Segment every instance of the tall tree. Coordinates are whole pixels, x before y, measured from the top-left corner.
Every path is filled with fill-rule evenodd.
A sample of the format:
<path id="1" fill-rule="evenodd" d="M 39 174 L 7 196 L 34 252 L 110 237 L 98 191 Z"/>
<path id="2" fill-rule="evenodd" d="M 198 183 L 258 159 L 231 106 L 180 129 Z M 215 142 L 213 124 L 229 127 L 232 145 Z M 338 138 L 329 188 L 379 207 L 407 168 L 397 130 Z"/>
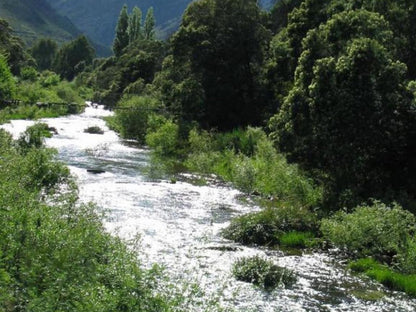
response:
<path id="1" fill-rule="evenodd" d="M 57 43 L 51 39 L 44 39 L 44 38 L 37 41 L 34 45 L 31 50 L 31 54 L 37 62 L 38 69 L 41 70 L 51 69 L 54 58 L 55 59 L 58 48 Z"/>
<path id="2" fill-rule="evenodd" d="M 61 75 L 61 77 L 71 81 L 74 78 L 76 74 L 80 72 L 85 65 L 91 64 L 93 59 L 96 53 L 86 37 L 82 35 L 69 43 L 62 46 L 58 52 L 54 62 L 54 68 L 57 73 Z"/>
<path id="3" fill-rule="evenodd" d="M 132 11 L 131 15 L 129 17 L 129 22 L 127 31 L 128 33 L 129 39 L 129 43 L 131 43 L 135 41 L 140 38 L 141 38 L 142 35 L 141 30 L 142 14 L 141 9 L 135 6 Z"/>
<path id="4" fill-rule="evenodd" d="M 198 99 L 199 104 L 203 98 L 202 112 L 192 118 L 207 128 L 214 127 L 222 130 L 261 122 L 264 107 L 259 76 L 263 60 L 263 52 L 269 38 L 269 32 L 262 26 L 262 18 L 259 8 L 255 0 L 202 0 L 191 3 L 184 15 L 181 27 L 172 39 L 173 61 L 172 65 L 183 67 L 183 70 L 171 69 L 171 73 L 180 73 L 187 72 L 173 87 L 165 90 L 168 94 L 175 94 L 175 89 L 184 91 L 183 105 L 189 104 L 190 93 Z M 183 90 L 185 86 L 192 89 Z"/>
<path id="5" fill-rule="evenodd" d="M 117 58 L 118 57 L 122 54 L 123 49 L 128 46 L 129 42 L 128 28 L 129 22 L 129 18 L 127 10 L 127 5 L 124 5 L 121 10 L 120 13 L 116 28 L 116 34 L 113 45 L 113 51 Z"/>
<path id="6" fill-rule="evenodd" d="M 19 74 L 21 68 L 27 65 L 32 65 L 33 61 L 24 48 L 24 44 L 21 39 L 13 35 L 13 31 L 7 21 L 3 19 L 0 19 L 0 53 L 3 53 L 7 57 L 11 72 L 15 75 Z"/>
<path id="7" fill-rule="evenodd" d="M 153 40 L 155 37 L 155 29 L 154 31 L 155 23 L 155 19 L 154 14 L 153 7 L 150 7 L 147 12 L 144 24 L 144 38 L 148 40 Z"/>
<path id="8" fill-rule="evenodd" d="M 371 197 L 388 200 L 397 199 L 397 194 L 415 194 L 415 185 L 413 181 L 415 162 L 411 155 L 416 127 L 416 115 L 412 106 L 412 95 L 406 87 L 406 65 L 394 59 L 394 46 L 395 38 L 388 22 L 380 14 L 363 10 L 349 10 L 335 15 L 319 28 L 309 31 L 302 44 L 303 48 L 296 71 L 293 88 L 289 92 L 279 113 L 271 122 L 281 150 L 287 153 L 290 159 L 298 162 L 308 169 L 324 172 L 323 177 L 328 193 L 327 198 L 339 204 L 351 206 Z"/>
<path id="9" fill-rule="evenodd" d="M 11 99 L 14 93 L 15 89 L 15 82 L 10 71 L 10 69 L 7 63 L 7 59 L 4 55 L 0 53 L 0 99 Z"/>

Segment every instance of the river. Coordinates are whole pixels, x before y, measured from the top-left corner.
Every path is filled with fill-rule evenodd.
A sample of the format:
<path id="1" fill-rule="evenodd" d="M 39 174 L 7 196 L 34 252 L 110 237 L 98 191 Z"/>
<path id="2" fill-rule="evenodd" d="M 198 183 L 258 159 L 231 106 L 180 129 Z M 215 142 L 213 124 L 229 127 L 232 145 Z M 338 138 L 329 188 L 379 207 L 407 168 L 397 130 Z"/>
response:
<path id="1" fill-rule="evenodd" d="M 326 254 L 312 252 L 292 254 L 278 250 L 245 247 L 223 239 L 219 234 L 222 228 L 226 227 L 231 218 L 259 208 L 238 191 L 229 186 L 216 183 L 210 183 L 200 186 L 191 183 L 185 174 L 174 183 L 170 179 L 154 178 L 149 161 L 149 150 L 138 148 L 133 142 L 121 140 L 115 133 L 107 128 L 102 118 L 112 113 L 101 108 L 87 107 L 83 114 L 42 120 L 59 132 L 45 142 L 59 151 L 59 159 L 67 164 L 78 182 L 81 201 L 93 201 L 106 212 L 105 225 L 108 231 L 127 240 L 133 240 L 138 248 L 142 264 L 150 268 L 155 262 L 164 267 L 171 285 L 164 290 L 183 294 L 189 298 L 183 304 L 183 311 L 219 311 L 221 307 L 236 311 L 416 311 L 416 301 L 402 293 L 389 291 L 380 285 L 366 278 L 352 275 L 334 258 Z M 294 270 L 298 278 L 296 284 L 287 289 L 279 288 L 271 292 L 266 292 L 247 283 L 236 281 L 231 274 L 232 263 L 240 257 L 258 255 L 274 260 L 276 264 Z M 17 120 L 2 126 L 16 137 L 33 121 Z M 97 125 L 106 131 L 103 135 L 83 133 L 85 128 Z M 100 174 L 89 173 L 89 169 L 105 171 Z"/>

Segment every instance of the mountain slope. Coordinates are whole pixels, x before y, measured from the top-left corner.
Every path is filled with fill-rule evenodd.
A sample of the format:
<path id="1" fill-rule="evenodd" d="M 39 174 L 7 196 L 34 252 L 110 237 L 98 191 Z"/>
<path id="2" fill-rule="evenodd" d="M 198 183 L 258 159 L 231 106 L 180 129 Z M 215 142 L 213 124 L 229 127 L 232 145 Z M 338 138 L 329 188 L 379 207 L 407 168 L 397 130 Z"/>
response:
<path id="1" fill-rule="evenodd" d="M 30 46 L 35 40 L 41 37 L 48 37 L 53 39 L 60 43 L 70 40 L 80 34 L 80 30 L 75 27 L 69 19 L 60 15 L 44 0 L 0 0 L 0 18 L 4 18 L 8 21 L 18 36 L 22 38 L 24 42 Z"/>
<path id="2" fill-rule="evenodd" d="M 138 6 L 143 12 L 143 16 L 145 16 L 147 9 L 153 5 L 157 25 L 160 33 L 162 31 L 165 37 L 170 31 L 174 31 L 179 24 L 182 15 L 187 6 L 192 0 L 127 0 L 123 1 L 117 0 L 47 0 L 53 8 L 54 8 L 61 14 L 67 17 L 93 40 L 105 45 L 110 46 L 114 40 L 115 27 L 121 8 L 125 2 L 128 6 L 130 12 L 134 6 Z"/>

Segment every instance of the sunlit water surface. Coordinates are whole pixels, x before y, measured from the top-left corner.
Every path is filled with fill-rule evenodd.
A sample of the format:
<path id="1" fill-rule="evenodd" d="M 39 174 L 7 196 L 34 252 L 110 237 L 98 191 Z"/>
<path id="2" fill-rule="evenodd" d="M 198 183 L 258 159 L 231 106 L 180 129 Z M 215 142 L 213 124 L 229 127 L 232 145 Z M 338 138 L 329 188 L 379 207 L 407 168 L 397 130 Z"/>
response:
<path id="1" fill-rule="evenodd" d="M 269 251 L 262 249 L 244 247 L 222 239 L 219 233 L 229 222 L 231 218 L 260 208 L 240 200 L 242 195 L 233 188 L 216 184 L 197 186 L 180 179 L 174 185 L 168 180 L 149 178 L 149 152 L 121 139 L 107 128 L 101 117 L 112 114 L 106 110 L 88 107 L 84 114 L 44 120 L 50 127 L 54 127 L 59 132 L 47 141 L 47 145 L 58 150 L 60 159 L 68 164 L 73 174 L 77 177 L 82 201 L 92 201 L 109 213 L 104 224 L 109 231 L 128 240 L 140 236 L 140 257 L 143 265 L 150 267 L 154 262 L 164 266 L 171 280 L 183 294 L 193 294 L 184 311 L 200 311 L 217 310 L 211 302 L 218 302 L 219 306 L 238 311 L 416 311 L 416 301 L 401 293 L 391 292 L 371 281 L 353 276 L 333 258 L 325 254 L 313 253 L 298 255 L 289 255 L 280 251 Z M 258 255 L 272 259 L 276 264 L 294 270 L 298 277 L 296 284 L 288 289 L 280 288 L 272 292 L 265 292 L 246 283 L 236 281 L 231 274 L 232 263 L 240 257 Z M 3 126 L 16 137 L 34 122 L 17 120 Z M 83 133 L 88 126 L 98 126 L 105 130 L 104 135 Z M 363 294 L 384 294 L 380 300 L 363 300 Z M 99 174 L 89 173 L 87 169 L 98 169 L 106 172 Z M 199 285 L 203 293 L 192 291 L 192 284 Z"/>

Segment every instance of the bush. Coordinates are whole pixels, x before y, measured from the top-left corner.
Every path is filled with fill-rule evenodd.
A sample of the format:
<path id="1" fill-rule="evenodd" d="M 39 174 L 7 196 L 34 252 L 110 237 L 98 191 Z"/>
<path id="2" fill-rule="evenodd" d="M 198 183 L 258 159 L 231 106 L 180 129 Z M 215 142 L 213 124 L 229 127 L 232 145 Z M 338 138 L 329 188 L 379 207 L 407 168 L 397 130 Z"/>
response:
<path id="1" fill-rule="evenodd" d="M 10 99 L 14 96 L 16 86 L 8 65 L 6 57 L 2 54 L 0 52 L 0 99 Z"/>
<path id="2" fill-rule="evenodd" d="M 31 67 L 26 67 L 22 69 L 21 70 L 20 75 L 22 80 L 36 81 L 38 74 L 37 70 L 35 68 Z"/>
<path id="3" fill-rule="evenodd" d="M 191 130 L 188 138 L 189 152 L 186 164 L 189 169 L 204 173 L 215 173 L 225 180 L 232 181 L 238 188 L 247 193 L 254 192 L 267 196 L 273 196 L 280 200 L 302 206 L 313 207 L 319 203 L 322 197 L 322 189 L 318 187 L 298 169 L 296 165 L 288 164 L 285 158 L 277 152 L 271 141 L 261 129 L 248 127 L 246 131 L 236 130 L 227 134 L 213 134 L 205 131 L 199 132 L 195 130 Z"/>
<path id="4" fill-rule="evenodd" d="M 98 126 L 91 126 L 89 127 L 85 129 L 84 128 L 84 133 L 95 134 L 104 134 L 104 130 L 103 130 Z"/>
<path id="5" fill-rule="evenodd" d="M 43 123 L 39 123 L 27 128 L 20 136 L 19 140 L 17 142 L 19 146 L 23 149 L 34 148 L 39 148 L 43 146 L 44 138 L 46 137 L 50 138 L 52 135 L 47 124 Z"/>
<path id="6" fill-rule="evenodd" d="M 170 305 L 162 294 L 157 293 L 157 280 L 159 276 L 156 270 L 145 270 L 141 268 L 137 259 L 138 255 L 132 251 L 119 239 L 105 232 L 101 216 L 93 205 L 80 205 L 76 203 L 77 191 L 66 167 L 55 161 L 53 151 L 40 147 L 38 143 L 23 152 L 5 131 L 0 130 L 0 208 L 0 276 L 0 311 L 40 311 L 44 312 L 61 311 L 170 311 Z M 27 133 L 41 132 L 42 125 L 37 125 Z M 54 196 L 48 196 L 51 190 L 56 190 Z"/>
<path id="7" fill-rule="evenodd" d="M 168 157 L 176 155 L 178 151 L 179 141 L 179 126 L 172 121 L 161 116 L 152 115 L 150 116 L 148 132 L 146 135 L 146 144 L 151 148 L 157 156 Z"/>
<path id="8" fill-rule="evenodd" d="M 60 82 L 61 81 L 60 77 L 56 73 L 48 71 L 43 71 L 40 78 L 40 82 L 41 86 L 46 88 L 52 86 L 57 86 Z"/>
<path id="9" fill-rule="evenodd" d="M 160 106 L 160 103 L 154 98 L 142 96 L 124 96 L 117 105 L 116 114 L 116 119 L 119 126 L 121 137 L 129 139 L 137 139 L 141 144 L 145 143 L 145 139 L 148 123 L 149 116 L 155 112 L 153 111 Z"/>
<path id="10" fill-rule="evenodd" d="M 277 266 L 273 262 L 255 255 L 254 257 L 248 258 L 242 258 L 236 261 L 233 266 L 232 271 L 233 274 L 236 279 L 242 281 L 252 283 L 267 290 L 273 289 L 277 287 L 284 287 L 293 285 L 296 281 L 296 277 L 294 273 L 288 269 Z"/>
<path id="11" fill-rule="evenodd" d="M 378 201 L 374 201 L 370 206 L 365 205 L 356 207 L 351 214 L 340 210 L 330 218 L 322 220 L 321 227 L 321 231 L 324 237 L 338 247 L 341 248 L 358 257 L 363 257 L 372 256 L 379 260 L 390 263 L 394 257 L 407 248 L 408 241 L 415 231 L 416 217 L 409 212 L 402 209 L 398 204 L 394 204 L 390 207 Z"/>
<path id="12" fill-rule="evenodd" d="M 316 232 L 317 228 L 317 216 L 305 208 L 287 205 L 275 208 L 268 208 L 256 213 L 250 213 L 233 219 L 228 227 L 223 230 L 224 237 L 246 245 L 254 244 L 261 245 L 274 245 L 279 244 L 284 234 L 292 231 L 305 232 Z"/>

